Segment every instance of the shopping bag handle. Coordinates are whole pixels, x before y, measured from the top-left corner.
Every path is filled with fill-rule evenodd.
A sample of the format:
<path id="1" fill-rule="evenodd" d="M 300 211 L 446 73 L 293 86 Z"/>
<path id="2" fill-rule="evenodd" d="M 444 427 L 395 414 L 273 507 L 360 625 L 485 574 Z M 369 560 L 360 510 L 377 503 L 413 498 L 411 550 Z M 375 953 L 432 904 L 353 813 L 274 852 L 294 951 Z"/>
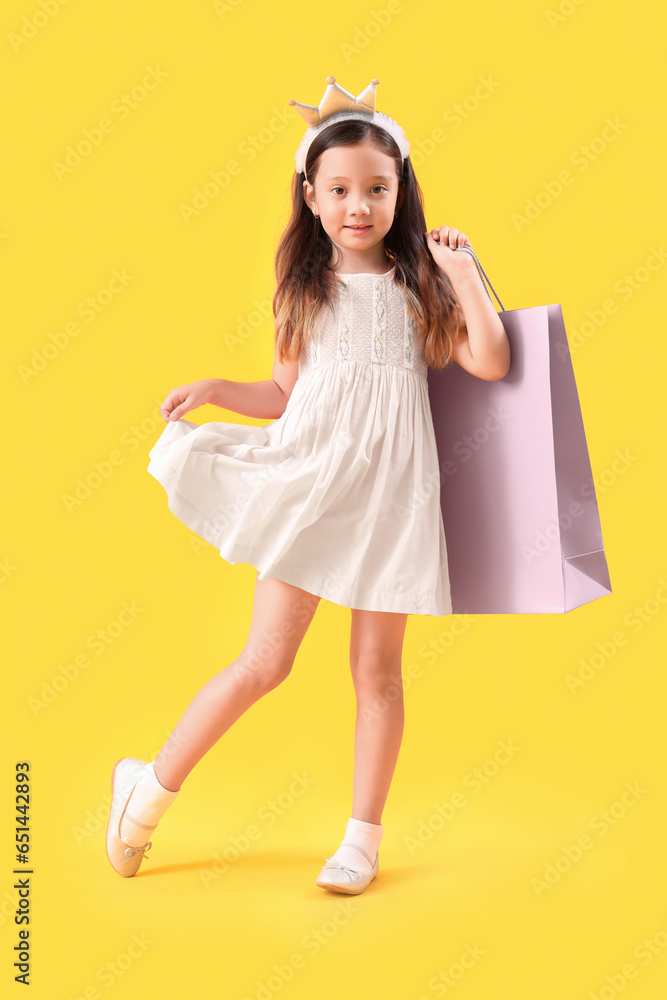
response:
<path id="1" fill-rule="evenodd" d="M 455 247 L 455 251 L 463 251 L 470 254 L 473 258 L 475 262 L 481 278 L 483 286 L 491 300 L 491 296 L 485 283 L 485 279 L 491 289 L 500 306 L 501 311 L 505 311 L 502 303 L 497 294 L 484 270 L 472 248 L 468 246 Z"/>

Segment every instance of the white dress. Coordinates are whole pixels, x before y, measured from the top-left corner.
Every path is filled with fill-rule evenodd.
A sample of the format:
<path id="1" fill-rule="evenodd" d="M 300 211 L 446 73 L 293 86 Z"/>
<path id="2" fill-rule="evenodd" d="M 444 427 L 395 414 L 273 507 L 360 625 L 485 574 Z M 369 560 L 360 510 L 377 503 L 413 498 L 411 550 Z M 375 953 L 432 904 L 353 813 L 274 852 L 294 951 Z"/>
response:
<path id="1" fill-rule="evenodd" d="M 298 363 L 299 376 L 281 417 L 261 427 L 213 421 L 200 425 L 182 418 L 168 424 L 149 452 L 148 472 L 166 489 L 169 509 L 196 533 L 217 548 L 227 563 L 247 563 L 259 570 L 258 579 L 277 578 L 334 603 L 355 609 L 441 616 L 452 612 L 444 527 L 440 504 L 440 477 L 423 348 L 392 269 L 385 274 L 342 274 L 333 309 L 325 307 Z"/>

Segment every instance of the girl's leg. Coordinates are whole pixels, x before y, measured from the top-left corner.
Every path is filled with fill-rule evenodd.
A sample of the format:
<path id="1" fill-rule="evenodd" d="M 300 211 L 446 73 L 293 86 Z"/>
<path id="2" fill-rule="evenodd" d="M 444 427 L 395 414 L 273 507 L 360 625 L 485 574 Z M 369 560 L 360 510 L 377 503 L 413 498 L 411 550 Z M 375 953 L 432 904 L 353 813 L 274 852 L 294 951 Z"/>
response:
<path id="1" fill-rule="evenodd" d="M 355 754 L 352 817 L 373 824 L 380 824 L 382 815 L 397 761 L 404 729 L 404 711 L 401 666 L 404 635 L 408 616 L 402 613 L 374 612 L 352 609 L 350 662 L 357 703 L 355 735 Z"/>
<path id="2" fill-rule="evenodd" d="M 352 814 L 348 821 L 341 844 L 333 856 L 335 862 L 364 875 L 371 875 L 383 833 L 381 818 L 398 757 L 404 725 L 403 691 L 401 671 L 402 650 L 407 614 L 363 611 L 352 609 L 350 661 L 357 702 L 355 737 L 355 758 Z M 350 875 L 325 870 L 324 879 L 317 884 L 343 891 L 350 891 Z"/>
<path id="3" fill-rule="evenodd" d="M 295 656 L 316 611 L 320 598 L 276 578 L 256 581 L 252 618 L 247 642 L 237 658 L 207 682 L 195 696 L 155 759 L 154 772 L 162 787 L 175 791 L 179 789 L 185 778 L 204 755 L 248 708 L 287 677 L 290 672 Z"/>

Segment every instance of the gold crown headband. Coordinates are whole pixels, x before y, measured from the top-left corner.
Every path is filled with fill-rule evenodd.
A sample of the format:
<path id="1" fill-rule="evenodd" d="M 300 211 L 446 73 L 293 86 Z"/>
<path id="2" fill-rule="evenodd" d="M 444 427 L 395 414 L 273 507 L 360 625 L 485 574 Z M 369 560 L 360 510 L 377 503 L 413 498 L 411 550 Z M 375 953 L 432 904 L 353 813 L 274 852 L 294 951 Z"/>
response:
<path id="1" fill-rule="evenodd" d="M 318 107 L 303 104 L 293 100 L 289 101 L 309 125 L 295 153 L 296 171 L 305 175 L 305 161 L 310 144 L 323 128 L 335 122 L 350 119 L 369 120 L 383 128 L 394 138 L 400 149 L 404 163 L 410 151 L 410 145 L 401 126 L 394 120 L 385 114 L 375 110 L 376 87 L 380 80 L 375 79 L 356 97 L 338 85 L 332 75 L 326 78 L 327 88 Z"/>

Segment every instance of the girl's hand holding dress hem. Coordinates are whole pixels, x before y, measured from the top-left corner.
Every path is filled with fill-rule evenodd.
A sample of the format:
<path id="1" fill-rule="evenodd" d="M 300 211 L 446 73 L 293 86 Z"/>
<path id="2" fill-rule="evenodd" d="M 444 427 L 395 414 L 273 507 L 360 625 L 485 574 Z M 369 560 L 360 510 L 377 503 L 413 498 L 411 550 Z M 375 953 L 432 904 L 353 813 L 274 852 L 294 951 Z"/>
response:
<path id="1" fill-rule="evenodd" d="M 214 397 L 216 385 L 220 380 L 216 379 L 205 379 L 171 389 L 160 408 L 161 414 L 164 420 L 168 422 L 178 419 L 187 412 L 214 401 Z"/>

